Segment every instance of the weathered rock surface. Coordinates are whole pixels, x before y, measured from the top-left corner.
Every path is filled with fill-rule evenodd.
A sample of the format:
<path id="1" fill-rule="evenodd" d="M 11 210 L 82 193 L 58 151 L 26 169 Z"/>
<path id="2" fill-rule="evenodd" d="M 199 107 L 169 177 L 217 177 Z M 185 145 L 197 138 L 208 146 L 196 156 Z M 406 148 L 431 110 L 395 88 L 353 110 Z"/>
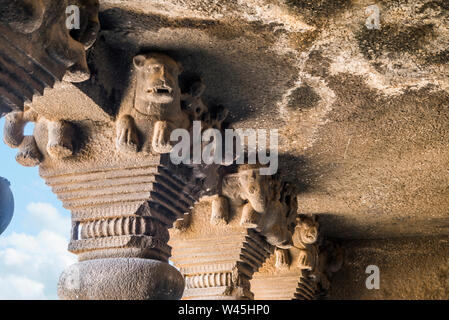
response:
<path id="1" fill-rule="evenodd" d="M 127 237 L 104 243 L 103 237 L 116 236 L 114 227 L 132 225 L 127 213 L 139 216 L 151 190 L 156 196 L 151 201 L 160 200 L 159 188 L 141 191 L 137 180 L 125 175 L 132 173 L 137 177 L 152 175 L 157 162 L 146 164 L 148 154 L 126 155 L 115 150 L 116 132 L 123 106 L 132 103 L 133 75 L 133 58 L 144 52 L 163 52 L 184 66 L 179 83 L 183 94 L 189 84 L 200 78 L 208 85 L 202 97 L 207 106 L 223 105 L 230 110 L 229 122 L 233 128 L 279 129 L 280 174 L 298 188 L 298 213 L 319 216 L 323 235 L 341 239 L 366 239 L 364 243 L 348 242 L 346 273 L 333 281 L 339 289 L 330 293 L 332 297 L 399 298 L 404 297 L 447 298 L 446 264 L 448 250 L 440 250 L 449 234 L 448 159 L 449 90 L 448 29 L 449 7 L 443 0 L 380 1 L 374 8 L 371 1 L 359 0 L 237 0 L 212 1 L 206 0 L 102 0 L 99 18 L 102 27 L 95 46 L 88 51 L 87 58 L 91 79 L 77 84 L 60 83 L 32 102 L 33 91 L 15 101 L 7 101 L 0 114 L 23 104 L 39 114 L 33 140 L 26 136 L 24 150 L 41 150 L 30 165 L 41 163 L 40 172 L 74 214 L 74 230 L 82 225 L 80 239 L 75 231 L 71 251 L 79 252 L 83 271 L 83 292 L 69 292 L 71 280 L 63 275 L 61 282 L 67 286 L 59 293 L 66 298 L 121 298 L 122 285 L 129 281 L 135 285 L 138 279 L 110 284 L 107 279 L 128 276 L 122 255 L 140 269 L 140 258 L 168 260 L 168 228 L 188 210 L 173 208 L 176 213 L 170 221 L 164 221 L 164 231 L 157 235 L 164 243 L 150 253 L 130 250 L 125 256 L 117 247 L 128 241 L 132 249 L 141 243 Z M 192 228 L 174 242 L 181 249 L 177 260 L 196 267 L 182 272 L 188 276 L 187 286 L 196 298 L 206 291 L 213 296 L 229 296 L 227 287 L 240 289 L 234 296 L 250 298 L 249 280 L 269 253 L 264 251 L 249 272 L 232 268 L 240 258 L 240 247 L 232 252 L 237 258 L 220 270 L 215 267 L 217 243 L 211 248 L 200 250 L 217 227 L 209 227 L 210 216 L 198 214 Z M 375 292 L 361 292 L 360 281 L 365 279 L 364 266 L 378 263 L 387 280 L 400 270 L 404 275 Z M 409 274 L 429 269 L 430 273 L 419 280 L 426 289 L 406 285 Z M 119 194 L 107 184 L 116 178 L 116 173 L 133 189 Z M 196 258 L 206 252 L 214 270 L 197 270 Z M 227 292 L 213 291 L 202 285 L 219 274 L 218 286 Z M 144 141 L 152 141 L 153 119 L 140 132 Z M 159 298 L 147 294 L 147 286 L 132 291 L 136 298 Z M 55 152 L 56 158 L 48 141 L 55 141 L 68 154 Z M 110 264 L 96 261 L 97 254 L 99 250 L 101 258 L 114 257 L 117 261 Z M 57 69 L 58 74 L 47 86 L 63 76 L 68 64 Z M 127 208 L 112 204 L 124 200 L 137 203 Z M 108 275 L 92 285 L 100 268 Z M 27 32 L 36 28 L 31 24 L 16 27 Z M 143 282 L 154 276 L 138 270 Z M 193 241 L 192 248 L 182 248 L 185 238 Z M 62 141 L 67 128 L 74 140 Z M 20 158 L 27 164 L 30 153 L 22 153 Z M 14 120 L 12 129 L 20 128 L 23 122 Z M 246 231 L 236 226 L 237 233 L 246 238 Z M 185 256 L 185 251 L 191 249 L 197 256 Z M 399 237 L 405 240 L 368 240 Z M 91 238 L 98 238 L 97 248 L 91 244 Z M 176 289 L 180 283 L 173 281 L 168 286 Z M 141 270 L 156 270 L 158 266 L 152 265 Z M 39 10 L 33 22 L 40 24 Z M 227 228 L 221 228 L 218 234 L 227 234 Z M 348 277 L 359 282 L 347 283 Z M 407 286 L 411 292 L 399 291 Z M 80 57 L 84 63 L 84 48 Z"/>
<path id="2" fill-rule="evenodd" d="M 186 78 L 202 77 L 208 86 L 204 95 L 208 103 L 225 105 L 230 111 L 230 121 L 235 128 L 278 128 L 280 132 L 280 171 L 301 187 L 298 199 L 300 213 L 322 215 L 323 233 L 340 238 L 376 238 L 448 234 L 447 219 L 448 200 L 447 187 L 449 181 L 447 145 L 448 99 L 448 54 L 449 31 L 447 27 L 448 9 L 445 1 L 383 1 L 378 4 L 380 15 L 380 29 L 367 29 L 365 24 L 370 14 L 366 12 L 370 1 L 222 1 L 218 4 L 210 1 L 162 1 L 101 1 L 100 14 L 102 29 L 97 45 L 90 53 L 89 60 L 94 79 L 77 86 L 99 105 L 108 114 L 114 114 L 122 95 L 121 88 L 133 56 L 143 49 L 154 49 L 169 53 L 184 64 Z M 56 108 L 54 99 L 43 97 L 40 103 L 48 108 Z"/>
<path id="3" fill-rule="evenodd" d="M 430 300 L 435 299 L 447 300 L 449 296 L 449 266 L 448 237 L 438 238 L 410 238 L 384 241 L 380 240 L 347 241 L 342 244 L 346 253 L 345 262 L 340 270 L 332 280 L 330 299 L 426 299 Z M 375 265 L 379 268 L 380 274 L 379 290 L 368 290 L 365 283 L 367 278 L 370 274 L 365 272 L 368 265 Z"/>
<path id="4" fill-rule="evenodd" d="M 155 260 L 148 259 L 124 258 L 117 258 L 115 259 L 102 259 L 85 261 L 72 266 L 65 270 L 61 276 L 58 288 L 58 294 L 61 299 L 66 300 L 176 300 L 181 298 L 184 288 L 184 280 L 177 270 L 168 264 Z"/>

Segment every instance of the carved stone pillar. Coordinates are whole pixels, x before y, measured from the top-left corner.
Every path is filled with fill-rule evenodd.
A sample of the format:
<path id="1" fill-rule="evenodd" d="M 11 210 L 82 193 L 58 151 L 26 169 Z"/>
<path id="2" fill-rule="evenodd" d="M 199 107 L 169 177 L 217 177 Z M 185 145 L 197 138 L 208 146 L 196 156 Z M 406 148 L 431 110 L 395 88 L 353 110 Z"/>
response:
<path id="1" fill-rule="evenodd" d="M 242 215 L 235 216 L 228 225 L 214 225 L 211 221 L 211 204 L 206 201 L 196 206 L 193 213 L 191 225 L 183 232 L 172 229 L 170 244 L 173 248 L 173 255 L 171 259 L 184 276 L 186 284 L 183 299 L 190 300 L 210 299 L 215 300 L 242 300 L 253 299 L 253 294 L 250 289 L 250 279 L 271 253 L 273 249 L 260 234 L 253 230 L 240 226 L 239 222 Z"/>
<path id="2" fill-rule="evenodd" d="M 66 270 L 61 277 L 58 292 L 61 299 L 179 299 L 183 291 L 184 281 L 178 271 L 167 263 L 172 251 L 167 244 L 169 237 L 168 230 L 176 219 L 189 209 L 194 201 L 185 193 L 186 187 L 181 171 L 171 167 L 167 156 L 154 156 L 138 161 L 112 161 L 106 166 L 91 166 L 65 174 L 60 171 L 41 169 L 41 174 L 54 191 L 64 203 L 65 207 L 72 211 L 72 237 L 69 247 L 70 251 L 77 254 L 80 262 Z"/>
<path id="3" fill-rule="evenodd" d="M 174 248 L 172 260 L 184 276 L 186 281 L 186 288 L 183 299 L 233 299 L 238 300 L 255 298 L 250 286 L 253 275 L 270 255 L 275 247 L 289 248 L 292 244 L 291 226 L 296 217 L 296 198 L 293 191 L 289 185 L 281 182 L 276 176 L 261 176 L 256 168 L 241 166 L 236 173 L 225 174 L 219 188 L 219 194 L 203 198 L 195 207 L 188 221 L 178 221 L 177 228 L 172 230 L 170 244 Z"/>
<path id="4" fill-rule="evenodd" d="M 66 270 L 61 276 L 57 292 L 62 299 L 180 299 L 184 288 L 184 280 L 181 274 L 167 262 L 172 250 L 167 244 L 169 237 L 168 229 L 179 219 L 189 212 L 197 198 L 193 169 L 180 165 L 173 165 L 168 153 L 171 147 L 168 134 L 175 128 L 189 128 L 191 124 L 188 111 L 181 110 L 181 94 L 178 81 L 180 71 L 176 62 L 167 56 L 157 53 L 136 56 L 130 83 L 124 84 L 129 90 L 115 116 L 111 116 L 91 100 L 84 98 L 85 104 L 69 110 L 51 109 L 56 107 L 36 101 L 21 111 L 10 112 L 7 116 L 4 131 L 4 140 L 9 146 L 19 149 L 16 158 L 22 165 L 33 166 L 39 165 L 40 174 L 72 214 L 72 231 L 69 250 L 78 255 L 79 262 Z M 24 136 L 24 128 L 27 122 L 35 122 L 34 135 Z"/>
<path id="5" fill-rule="evenodd" d="M 343 262 L 343 252 L 341 247 L 331 242 L 323 240 L 319 235 L 318 230 L 318 224 L 314 218 L 306 217 L 301 217 L 298 220 L 293 237 L 294 245 L 288 249 L 276 249 L 274 253 L 254 276 L 251 285 L 257 300 L 314 300 L 326 295 L 329 288 L 329 279 L 331 275 L 339 270 Z"/>

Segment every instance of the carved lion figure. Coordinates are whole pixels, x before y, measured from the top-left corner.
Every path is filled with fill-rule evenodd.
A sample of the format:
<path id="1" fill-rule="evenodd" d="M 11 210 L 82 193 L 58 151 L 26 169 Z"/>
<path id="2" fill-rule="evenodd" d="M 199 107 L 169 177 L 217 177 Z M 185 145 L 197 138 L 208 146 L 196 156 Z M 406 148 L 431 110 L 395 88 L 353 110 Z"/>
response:
<path id="1" fill-rule="evenodd" d="M 137 152 L 140 146 L 139 137 L 135 123 L 137 117 L 144 118 L 154 122 L 152 141 L 152 148 L 155 153 L 169 153 L 172 148 L 170 141 L 170 135 L 172 131 L 177 128 L 182 128 L 187 129 L 189 126 L 189 117 L 181 110 L 181 92 L 178 78 L 181 72 L 181 67 L 176 61 L 164 54 L 158 53 L 140 54 L 133 59 L 135 70 L 136 79 L 133 105 L 131 110 L 124 110 L 119 113 L 119 117 L 116 125 L 116 145 L 119 151 L 131 152 Z"/>

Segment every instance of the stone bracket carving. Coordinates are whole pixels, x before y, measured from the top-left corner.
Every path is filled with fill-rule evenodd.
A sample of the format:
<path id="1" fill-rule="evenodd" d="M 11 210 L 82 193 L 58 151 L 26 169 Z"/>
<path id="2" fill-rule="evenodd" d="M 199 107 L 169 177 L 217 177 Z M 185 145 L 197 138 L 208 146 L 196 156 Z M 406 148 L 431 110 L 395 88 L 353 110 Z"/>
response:
<path id="1" fill-rule="evenodd" d="M 72 82 L 81 82 L 86 80 L 91 76 L 87 63 L 85 51 L 93 45 L 100 27 L 98 17 L 99 4 L 98 0 L 78 0 L 74 1 L 62 0 L 18 0 L 14 1 L 6 0 L 0 0 L 0 60 L 0 67 L 3 71 L 0 77 L 0 117 L 13 110 L 23 111 L 24 105 L 31 102 L 34 95 L 42 95 L 45 88 L 52 87 L 56 81 L 64 80 Z M 70 3 L 76 5 L 80 8 L 80 29 L 73 32 L 66 27 L 66 9 Z"/>
<path id="2" fill-rule="evenodd" d="M 4 141 L 10 148 L 19 148 L 16 157 L 17 162 L 24 166 L 36 166 L 40 164 L 44 157 L 42 153 L 39 149 L 34 135 L 25 136 L 24 131 L 26 124 L 30 122 L 39 123 L 45 130 L 47 139 L 46 152 L 49 156 L 58 159 L 62 159 L 73 155 L 74 150 L 73 145 L 74 134 L 74 129 L 70 122 L 62 120 L 50 121 L 38 115 L 34 110 L 28 108 L 24 111 L 15 111 L 7 114 L 4 129 Z"/>
<path id="3" fill-rule="evenodd" d="M 3 108 L 7 113 L 3 139 L 11 148 L 18 148 L 17 161 L 26 166 L 40 166 L 40 173 L 72 215 L 72 231 L 69 250 L 78 255 L 79 262 L 65 271 L 61 277 L 58 292 L 62 299 L 131 299 L 180 298 L 186 284 L 185 298 L 254 299 L 250 284 L 254 274 L 274 251 L 278 269 L 295 263 L 304 273 L 305 283 L 311 288 L 315 283 L 324 284 L 327 273 L 321 266 L 313 227 L 299 231 L 300 239 L 296 240 L 297 201 L 295 189 L 277 176 L 261 176 L 258 165 L 232 165 L 212 164 L 173 165 L 168 157 L 173 147 L 170 136 L 174 129 L 193 130 L 193 121 L 201 121 L 202 130 L 213 128 L 222 131 L 226 128 L 227 109 L 221 106 L 208 107 L 202 97 L 206 87 L 200 80 L 191 84 L 187 92 L 181 92 L 179 79 L 183 67 L 172 58 L 162 53 L 142 53 L 134 56 L 132 75 L 119 108 L 113 118 L 100 121 L 45 117 L 34 110 L 31 102 L 33 95 L 63 78 L 72 81 L 83 81 L 89 77 L 85 51 L 93 42 L 98 29 L 98 1 L 81 0 L 77 1 L 84 14 L 80 31 L 70 33 L 62 26 L 61 9 L 67 2 L 22 2 L 30 8 L 30 15 L 18 24 L 5 19 L 7 26 L 0 25 L 0 36 L 8 41 L 0 46 L 0 64 L 14 74 L 23 71 L 34 76 L 24 77 L 25 92 L 0 84 Z M 35 32 L 36 38 L 49 44 L 41 51 L 20 50 L 24 40 Z M 24 136 L 24 128 L 29 121 L 35 123 L 34 135 Z M 184 277 L 167 263 L 170 257 L 179 268 Z M 293 262 L 290 250 L 299 250 L 299 257 Z M 14 27 L 21 32 L 19 39 L 12 40 Z M 196 208 L 202 206 L 209 208 L 205 211 Z M 19 59 L 10 59 L 17 52 Z M 14 6 L 8 6 L 8 10 L 15 10 Z M 137 273 L 133 279 L 129 272 Z"/>
<path id="4" fill-rule="evenodd" d="M 294 245 L 288 249 L 281 249 L 277 248 L 274 255 L 266 262 L 258 273 L 254 277 L 251 284 L 255 293 L 256 299 L 288 299 L 309 300 L 318 299 L 326 296 L 330 286 L 330 279 L 333 273 L 337 272 L 341 268 L 343 261 L 343 249 L 337 244 L 329 241 L 320 236 L 319 231 L 319 225 L 315 217 L 306 216 L 302 216 L 297 219 L 293 240 Z"/>
<path id="5" fill-rule="evenodd" d="M 210 222 L 213 224 L 227 224 L 231 214 L 229 210 L 241 211 L 241 217 L 239 223 L 243 228 L 254 229 L 262 234 L 271 245 L 281 248 L 288 248 L 293 245 L 292 238 L 294 226 L 297 215 L 297 201 L 295 191 L 289 183 L 282 182 L 277 175 L 273 176 L 266 176 L 260 175 L 259 170 L 255 167 L 243 165 L 237 168 L 236 173 L 225 173 L 223 177 L 216 181 L 220 184 L 215 190 L 220 190 L 219 194 L 203 197 L 201 200 L 211 202 L 211 207 Z M 185 229 L 188 225 L 188 221 L 179 224 Z"/>

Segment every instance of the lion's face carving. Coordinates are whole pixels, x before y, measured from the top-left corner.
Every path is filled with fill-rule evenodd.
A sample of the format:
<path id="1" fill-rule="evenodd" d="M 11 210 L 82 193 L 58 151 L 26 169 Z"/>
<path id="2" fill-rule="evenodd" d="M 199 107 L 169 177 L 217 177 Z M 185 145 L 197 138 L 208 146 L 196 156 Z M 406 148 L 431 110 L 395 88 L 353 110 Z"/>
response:
<path id="1" fill-rule="evenodd" d="M 307 217 L 300 218 L 295 228 L 295 231 L 293 237 L 294 242 L 296 246 L 311 244 L 315 243 L 318 239 L 318 231 L 319 225 L 317 221 L 313 218 Z"/>
<path id="2" fill-rule="evenodd" d="M 143 55 L 139 55 L 134 58 L 134 64 L 137 70 L 136 99 L 135 108 L 142 114 L 162 117 L 176 114 L 181 111 L 180 106 L 180 101 L 181 95 L 178 78 L 181 71 L 180 67 L 177 62 L 164 54 L 154 53 Z"/>

